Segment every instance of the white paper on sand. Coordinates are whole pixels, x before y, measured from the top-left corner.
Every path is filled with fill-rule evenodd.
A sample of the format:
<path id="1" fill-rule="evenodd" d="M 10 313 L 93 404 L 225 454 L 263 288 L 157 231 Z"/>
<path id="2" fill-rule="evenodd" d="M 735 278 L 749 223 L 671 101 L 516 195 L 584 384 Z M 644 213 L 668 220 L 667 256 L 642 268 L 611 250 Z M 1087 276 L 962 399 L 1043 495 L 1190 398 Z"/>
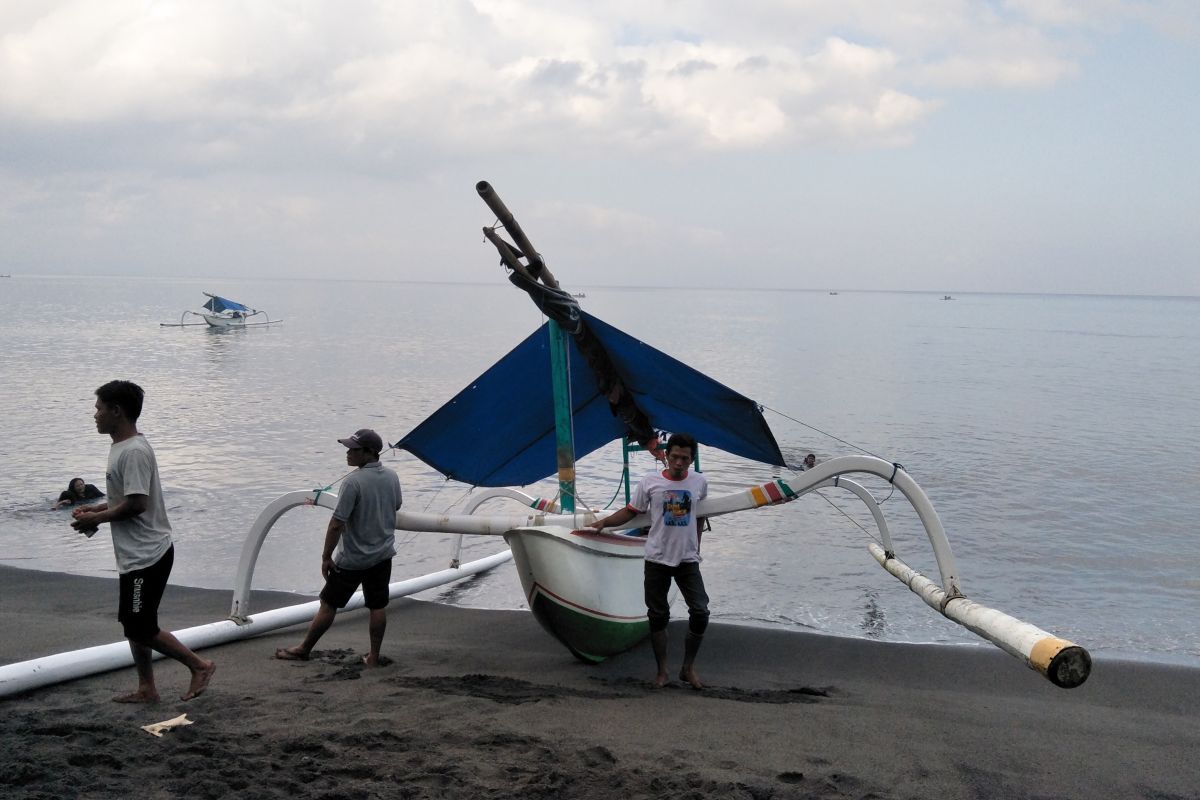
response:
<path id="1" fill-rule="evenodd" d="M 194 724 L 193 721 L 187 719 L 186 713 L 176 717 L 162 722 L 141 726 L 143 730 L 157 737 L 162 737 L 163 732 L 174 728 Z"/>

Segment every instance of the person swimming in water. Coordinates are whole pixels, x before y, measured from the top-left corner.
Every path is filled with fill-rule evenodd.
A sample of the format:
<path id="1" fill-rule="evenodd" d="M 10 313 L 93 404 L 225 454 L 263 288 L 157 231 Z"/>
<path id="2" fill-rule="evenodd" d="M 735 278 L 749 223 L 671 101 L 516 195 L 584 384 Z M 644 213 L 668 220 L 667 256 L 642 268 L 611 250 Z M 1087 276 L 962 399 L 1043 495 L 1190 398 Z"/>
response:
<path id="1" fill-rule="evenodd" d="M 84 501 L 105 496 L 95 485 L 86 483 L 82 477 L 75 477 L 69 483 L 67 489 L 60 493 L 59 497 L 53 507 L 55 509 L 70 505 L 74 505 Z"/>

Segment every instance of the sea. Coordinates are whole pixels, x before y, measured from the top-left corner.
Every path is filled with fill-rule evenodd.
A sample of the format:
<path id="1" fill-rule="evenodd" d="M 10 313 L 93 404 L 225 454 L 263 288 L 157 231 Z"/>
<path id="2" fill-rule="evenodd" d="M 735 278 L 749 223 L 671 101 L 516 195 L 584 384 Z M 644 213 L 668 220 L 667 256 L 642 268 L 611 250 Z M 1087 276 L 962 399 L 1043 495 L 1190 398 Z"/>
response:
<path id="1" fill-rule="evenodd" d="M 587 311 L 758 401 L 789 463 L 866 453 L 903 465 L 929 496 L 948 534 L 965 595 L 1086 647 L 1094 656 L 1200 666 L 1200 298 L 859 292 L 571 286 Z M 95 388 L 113 378 L 134 379 L 148 394 L 139 427 L 156 449 L 176 544 L 174 584 L 231 590 L 243 542 L 258 513 L 284 492 L 335 486 L 348 470 L 338 438 L 369 426 L 394 443 L 544 322 L 540 313 L 497 269 L 480 284 L 298 280 L 14 276 L 0 279 L 0 564 L 98 577 L 116 575 L 110 539 L 103 532 L 89 540 L 69 528 L 70 513 L 50 506 L 76 475 L 103 488 L 108 439 L 96 433 L 92 418 Z M 788 504 L 720 517 L 703 539 L 704 570 L 716 621 L 884 640 L 974 646 L 980 639 L 936 613 L 876 563 L 866 547 L 879 534 L 862 502 L 845 489 L 827 488 Z M 253 587 L 313 594 L 320 589 L 319 557 L 328 511 L 301 507 L 282 517 L 261 549 Z M 472 488 L 447 479 L 406 452 L 389 451 L 382 460 L 401 475 L 408 510 L 454 513 L 472 498 Z M 863 478 L 886 514 L 899 558 L 937 581 L 938 571 L 927 536 L 908 502 L 884 480 Z M 526 607 L 513 564 L 418 597 L 468 607 L 518 609 Z M 202 304 L 206 290 L 264 310 L 279 324 L 238 330 L 166 326 Z M 622 506 L 620 445 L 614 444 L 580 460 L 578 492 L 588 509 Z M 794 473 L 702 447 L 701 463 L 714 496 Z M 400 531 L 394 576 L 410 578 L 446 568 L 458 537 Z M 466 537 L 463 560 L 484 557 L 505 547 L 498 537 Z M 553 498 L 557 485 L 546 480 L 525 491 Z M 645 454 L 635 454 L 636 473 L 652 468 Z M 495 513 L 521 509 L 492 500 Z"/>

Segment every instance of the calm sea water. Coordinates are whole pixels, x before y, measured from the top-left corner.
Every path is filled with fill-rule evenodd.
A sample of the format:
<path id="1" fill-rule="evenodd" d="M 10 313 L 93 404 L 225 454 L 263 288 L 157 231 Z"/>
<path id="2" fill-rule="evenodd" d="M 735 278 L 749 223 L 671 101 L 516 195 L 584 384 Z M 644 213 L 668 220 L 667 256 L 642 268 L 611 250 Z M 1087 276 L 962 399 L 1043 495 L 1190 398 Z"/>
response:
<path id="1" fill-rule="evenodd" d="M 786 454 L 797 461 L 810 450 L 821 459 L 865 450 L 903 464 L 932 498 L 951 539 L 966 594 L 1105 655 L 1200 664 L 1200 580 L 1196 572 L 1200 507 L 1200 301 L 1192 299 L 963 295 L 948 302 L 933 294 L 643 290 L 578 287 L 587 310 L 761 402 Z M 174 582 L 210 588 L 231 588 L 242 542 L 258 511 L 282 492 L 326 486 L 346 473 L 339 437 L 367 425 L 394 442 L 542 323 L 539 313 L 496 272 L 494 285 L 35 277 L 0 278 L 0 442 L 0 564 L 94 575 L 116 574 L 108 538 L 83 539 L 68 527 L 69 513 L 48 508 L 72 475 L 102 485 L 108 442 L 92 426 L 93 389 L 113 377 L 133 378 L 149 392 L 140 426 L 158 453 L 177 549 Z M 789 505 L 720 518 L 705 539 L 705 571 L 717 619 L 903 641 L 965 643 L 979 640 L 933 612 L 876 564 L 867 552 L 869 515 L 851 494 L 830 489 Z M 260 557 L 255 587 L 315 593 L 320 586 L 318 559 L 327 511 L 298 508 L 277 524 Z M 279 326 L 237 331 L 160 327 L 203 300 L 202 289 L 233 297 L 284 319 Z M 409 510 L 459 509 L 469 492 L 404 453 L 384 457 L 401 475 Z M 424 597 L 471 606 L 519 609 L 524 604 L 515 571 L 510 566 Z M 937 567 L 915 515 L 898 494 L 884 503 L 902 559 L 935 578 Z M 445 567 L 453 537 L 402 533 L 396 575 L 414 576 Z M 591 507 L 604 507 L 618 488 L 620 454 L 614 445 L 580 464 L 580 493 Z M 710 450 L 702 458 L 715 494 L 767 479 L 776 471 Z M 482 557 L 504 546 L 481 536 L 467 543 L 466 558 Z M 880 500 L 888 495 L 886 483 L 867 480 Z M 548 482 L 532 493 L 553 496 Z"/>

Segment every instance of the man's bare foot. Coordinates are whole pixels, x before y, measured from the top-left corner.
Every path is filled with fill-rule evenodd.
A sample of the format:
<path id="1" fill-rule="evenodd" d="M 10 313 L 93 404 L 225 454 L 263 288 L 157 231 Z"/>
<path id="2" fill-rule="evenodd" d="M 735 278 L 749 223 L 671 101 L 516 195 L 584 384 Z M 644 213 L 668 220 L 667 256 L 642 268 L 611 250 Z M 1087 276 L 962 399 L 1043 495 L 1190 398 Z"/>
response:
<path id="1" fill-rule="evenodd" d="M 661 672 L 656 675 L 653 685 L 655 689 L 660 689 L 665 687 L 670 682 L 669 675 L 665 672 Z"/>
<path id="2" fill-rule="evenodd" d="M 305 661 L 309 659 L 309 653 L 297 647 L 290 647 L 286 648 L 280 648 L 276 650 L 274 657 L 281 660 L 288 660 Z"/>
<path id="3" fill-rule="evenodd" d="M 200 695 L 207 687 L 216 670 L 216 666 L 215 662 L 209 661 L 205 666 L 198 670 L 193 671 L 191 681 L 187 692 L 181 696 L 181 700 L 190 700 Z"/>
<path id="4" fill-rule="evenodd" d="M 695 690 L 699 690 L 704 688 L 704 684 L 700 680 L 693 667 L 683 667 L 679 674 L 679 679 L 688 684 Z"/>
<path id="5" fill-rule="evenodd" d="M 391 659 L 385 656 L 372 656 L 369 654 L 362 657 L 362 662 L 366 667 L 371 668 L 384 667 L 393 663 Z"/>
<path id="6" fill-rule="evenodd" d="M 114 696 L 112 702 L 132 704 L 154 703 L 159 701 L 159 696 L 156 691 L 140 689 L 137 691 L 126 694 Z"/>

